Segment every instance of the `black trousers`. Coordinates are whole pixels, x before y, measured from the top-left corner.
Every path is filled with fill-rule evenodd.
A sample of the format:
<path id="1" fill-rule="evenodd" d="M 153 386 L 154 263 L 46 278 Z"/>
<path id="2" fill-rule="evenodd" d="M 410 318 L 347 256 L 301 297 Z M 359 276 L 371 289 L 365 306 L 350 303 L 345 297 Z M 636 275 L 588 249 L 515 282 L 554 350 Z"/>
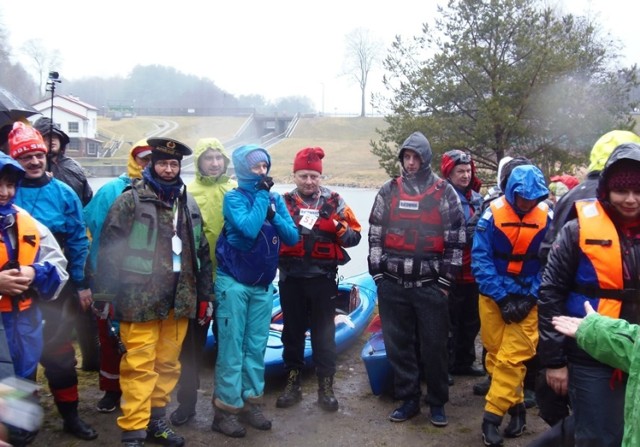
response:
<path id="1" fill-rule="evenodd" d="M 480 329 L 480 323 L 478 307 L 478 286 L 474 283 L 459 283 L 455 287 L 450 293 L 449 300 L 449 308 L 451 323 L 451 333 L 449 353 L 449 370 L 454 371 L 457 369 L 465 369 L 473 365 L 476 359 L 475 348 L 475 340 Z"/>
<path id="2" fill-rule="evenodd" d="M 305 365 L 304 358 L 305 333 L 309 330 L 311 335 L 312 357 L 317 376 L 322 377 L 334 376 L 336 369 L 335 319 L 335 299 L 338 291 L 335 277 L 325 276 L 309 278 L 300 278 L 288 276 L 279 282 L 279 289 L 283 318 L 284 327 L 282 335 L 284 364 L 287 371 L 301 368 Z"/>
<path id="3" fill-rule="evenodd" d="M 180 406 L 194 413 L 197 401 L 197 391 L 200 385 L 199 377 L 202 357 L 208 331 L 208 325 L 200 326 L 197 321 L 193 319 L 189 321 L 187 333 L 183 342 L 180 358 L 181 368 L 180 377 L 177 386 L 177 400 Z"/>

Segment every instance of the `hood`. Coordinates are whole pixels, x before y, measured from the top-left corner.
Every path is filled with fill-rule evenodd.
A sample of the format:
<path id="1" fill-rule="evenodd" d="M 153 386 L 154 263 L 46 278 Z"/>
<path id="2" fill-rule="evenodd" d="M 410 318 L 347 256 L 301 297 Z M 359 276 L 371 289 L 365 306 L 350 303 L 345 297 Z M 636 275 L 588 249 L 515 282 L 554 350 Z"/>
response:
<path id="1" fill-rule="evenodd" d="M 602 170 L 600 175 L 597 190 L 597 198 L 601 201 L 608 201 L 608 195 L 607 180 L 612 167 L 618 163 L 631 162 L 640 162 L 640 144 L 636 143 L 626 143 L 616 147 L 611 153 Z"/>
<path id="2" fill-rule="evenodd" d="M 25 172 L 19 162 L 8 155 L 0 152 L 0 177 L 4 171 L 13 171 L 17 176 L 18 180 L 17 185 L 19 185 L 24 177 Z M 16 211 L 13 207 L 15 200 L 15 195 L 5 204 L 0 206 L 0 216 L 4 216 L 15 213 Z"/>
<path id="3" fill-rule="evenodd" d="M 521 197 L 527 200 L 535 200 L 539 203 L 548 197 L 549 191 L 546 185 L 544 176 L 540 169 L 533 165 L 528 164 L 518 166 L 513 169 L 510 174 L 507 181 L 505 191 L 505 198 L 515 209 L 515 195 L 517 194 Z"/>
<path id="4" fill-rule="evenodd" d="M 430 173 L 430 166 L 432 159 L 432 150 L 428 140 L 421 132 L 415 131 L 402 144 L 398 152 L 398 158 L 402 167 L 403 150 L 408 149 L 415 151 L 421 157 L 421 167 L 417 174 L 418 175 L 425 173 Z M 407 175 L 403 166 L 402 169 L 402 173 L 403 177 Z"/>
<path id="5" fill-rule="evenodd" d="M 592 149 L 590 155 L 590 164 L 588 168 L 588 172 L 595 171 L 601 171 L 604 167 L 610 155 L 617 146 L 626 143 L 640 143 L 640 137 L 633 132 L 620 130 L 613 130 L 603 135 L 597 140 Z"/>
<path id="6" fill-rule="evenodd" d="M 147 139 L 146 138 L 138 141 L 133 145 L 129 152 L 128 159 L 127 168 L 127 172 L 128 176 L 132 179 L 138 179 L 142 178 L 142 167 L 137 163 L 133 154 L 134 150 L 139 147 L 144 147 L 149 146 Z"/>
<path id="7" fill-rule="evenodd" d="M 58 124 L 52 122 L 50 118 L 46 117 L 41 117 L 34 123 L 33 127 L 39 131 L 45 141 L 46 141 L 46 136 L 52 131 L 54 135 L 58 136 L 61 142 L 60 153 L 64 153 L 66 147 L 70 141 L 69 136 L 62 130 Z"/>
<path id="8" fill-rule="evenodd" d="M 509 156 L 504 156 L 506 157 L 501 158 L 498 164 L 498 167 L 496 177 L 496 185 L 500 185 L 502 178 L 502 172 L 504 167 L 507 163 L 513 159 L 513 158 Z"/>
<path id="9" fill-rule="evenodd" d="M 260 178 L 260 176 L 252 172 L 246 161 L 246 156 L 251 152 L 258 150 L 262 151 L 266 154 L 268 162 L 267 163 L 267 176 L 271 166 L 271 158 L 267 150 L 255 144 L 240 146 L 232 152 L 232 160 L 239 187 L 246 190 L 252 190 L 255 188 L 255 184 Z"/>
<path id="10" fill-rule="evenodd" d="M 203 177 L 199 170 L 199 157 L 209 149 L 220 152 L 223 157 L 225 161 L 225 167 L 223 173 L 226 173 L 230 162 L 230 159 L 222 143 L 216 138 L 202 138 L 197 141 L 194 151 L 195 165 L 198 169 L 196 169 L 196 177 Z"/>

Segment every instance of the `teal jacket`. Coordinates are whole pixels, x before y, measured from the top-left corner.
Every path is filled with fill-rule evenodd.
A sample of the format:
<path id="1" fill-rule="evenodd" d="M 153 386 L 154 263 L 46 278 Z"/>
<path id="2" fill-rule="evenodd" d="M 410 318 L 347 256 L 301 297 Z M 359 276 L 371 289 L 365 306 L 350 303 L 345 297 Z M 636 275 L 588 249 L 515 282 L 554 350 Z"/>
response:
<path id="1" fill-rule="evenodd" d="M 640 326 L 621 319 L 615 319 L 597 314 L 592 314 L 586 317 L 576 333 L 576 338 L 579 346 L 599 361 L 621 370 L 629 374 L 625 395 L 625 417 L 623 447 L 635 447 L 640 445 L 640 403 L 637 398 L 640 388 L 640 343 L 638 338 L 640 334 Z"/>

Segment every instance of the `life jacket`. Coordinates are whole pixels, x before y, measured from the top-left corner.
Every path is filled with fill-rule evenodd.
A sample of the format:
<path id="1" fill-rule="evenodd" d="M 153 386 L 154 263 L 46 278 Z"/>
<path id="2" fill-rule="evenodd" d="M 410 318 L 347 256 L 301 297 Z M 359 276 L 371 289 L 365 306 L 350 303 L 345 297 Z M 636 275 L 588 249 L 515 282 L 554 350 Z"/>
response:
<path id="1" fill-rule="evenodd" d="M 537 253 L 537 247 L 532 246 L 533 239 L 546 229 L 549 209 L 547 204 L 543 202 L 538 203 L 534 208 L 521 218 L 507 201 L 505 197 L 501 196 L 491 202 L 490 206 L 496 229 L 502 233 L 509 242 L 510 247 L 501 247 L 498 243 L 494 248 L 494 257 L 506 261 L 506 268 L 496 263 L 499 272 L 514 275 L 519 275 L 524 271 L 528 272 L 537 271 L 539 263 Z"/>
<path id="2" fill-rule="evenodd" d="M 0 264 L 3 270 L 5 269 L 16 268 L 16 264 L 25 266 L 34 264 L 40 247 L 40 234 L 38 230 L 34 219 L 29 215 L 21 211 L 15 215 L 16 221 L 15 225 L 17 229 L 17 245 L 16 249 L 17 255 L 17 259 L 10 259 L 6 248 L 0 251 Z M 30 307 L 32 303 L 32 298 L 23 296 L 19 298 L 6 295 L 2 295 L 0 299 L 0 312 L 10 312 L 14 310 L 14 303 L 18 311 L 22 311 Z"/>
<path id="3" fill-rule="evenodd" d="M 441 255 L 444 251 L 444 231 L 441 213 L 438 208 L 447 183 L 443 180 L 436 181 L 420 195 L 411 195 L 405 192 L 402 187 L 402 177 L 395 180 L 395 188 L 391 198 L 390 211 L 388 226 L 383 242 L 383 246 L 388 253 L 403 256 L 422 258 Z"/>
<path id="4" fill-rule="evenodd" d="M 640 299 L 637 289 L 624 289 L 622 252 L 618 233 L 613 223 L 597 200 L 584 200 L 575 202 L 579 224 L 579 245 L 582 255 L 579 262 L 575 279 L 576 285 L 574 289 L 569 295 L 567 302 L 567 307 L 570 315 L 584 316 L 584 302 L 587 298 L 597 312 L 618 319 L 624 299 Z"/>
<path id="5" fill-rule="evenodd" d="M 253 286 L 268 286 L 274 279 L 277 272 L 280 247 L 280 239 L 274 226 L 265 218 L 261 228 L 251 248 L 245 251 L 235 247 L 228 242 L 226 224 L 223 227 L 220 235 L 217 240 L 215 252 L 218 263 L 218 269 L 230 275 L 237 281 L 243 284 Z M 253 197 L 239 188 L 235 188 L 248 198 L 253 205 Z M 275 206 L 275 199 L 270 196 L 270 206 Z"/>
<path id="6" fill-rule="evenodd" d="M 325 266 L 333 266 L 344 265 L 349 259 L 346 252 L 337 242 L 336 228 L 333 217 L 338 206 L 338 193 L 332 193 L 322 206 L 318 209 L 301 208 L 302 200 L 297 196 L 286 193 L 284 197 L 287 208 L 298 228 L 300 236 L 298 243 L 292 246 L 282 245 L 280 249 L 280 263 L 297 262 L 302 261 Z M 312 229 L 302 226 L 300 222 L 305 213 L 310 213 L 317 217 Z"/>

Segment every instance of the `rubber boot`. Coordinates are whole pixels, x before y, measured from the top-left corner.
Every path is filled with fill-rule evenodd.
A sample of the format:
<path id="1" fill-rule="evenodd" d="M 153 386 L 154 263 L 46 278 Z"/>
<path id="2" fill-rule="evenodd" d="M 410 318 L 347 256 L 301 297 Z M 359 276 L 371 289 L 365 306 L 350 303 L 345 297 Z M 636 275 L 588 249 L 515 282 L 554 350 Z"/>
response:
<path id="1" fill-rule="evenodd" d="M 483 441 L 485 446 L 494 447 L 503 446 L 503 439 L 499 431 L 499 427 L 502 422 L 502 417 L 493 413 L 485 411 L 483 415 L 482 428 L 482 435 Z"/>
<path id="2" fill-rule="evenodd" d="M 323 410 L 332 412 L 337 411 L 339 407 L 339 403 L 335 397 L 333 390 L 333 376 L 329 376 L 327 377 L 318 377 L 318 403 Z"/>
<path id="3" fill-rule="evenodd" d="M 526 428 L 526 408 L 524 403 L 520 403 L 510 408 L 508 412 L 511 416 L 511 418 L 507 426 L 504 431 L 504 436 L 510 438 L 520 437 Z"/>
<path id="4" fill-rule="evenodd" d="M 289 371 L 287 382 L 283 394 L 278 397 L 276 403 L 276 407 L 281 408 L 286 408 L 290 407 L 298 402 L 302 399 L 301 385 L 300 370 L 294 369 Z"/>

